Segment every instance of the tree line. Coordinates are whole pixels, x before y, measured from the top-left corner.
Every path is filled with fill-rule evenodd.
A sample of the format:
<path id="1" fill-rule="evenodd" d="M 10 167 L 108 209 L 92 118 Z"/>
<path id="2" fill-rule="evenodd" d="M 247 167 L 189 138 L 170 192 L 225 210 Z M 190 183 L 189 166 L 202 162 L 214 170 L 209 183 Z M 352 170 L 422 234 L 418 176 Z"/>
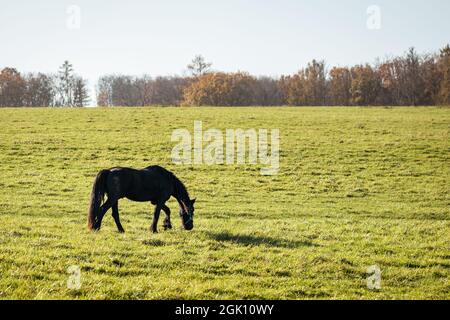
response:
<path id="1" fill-rule="evenodd" d="M 197 56 L 188 67 L 190 75 L 186 77 L 159 77 L 154 79 L 149 76 L 138 77 L 118 75 L 104 76 L 98 82 L 98 105 L 103 106 L 185 105 L 190 106 L 245 106 L 249 105 L 270 106 L 284 105 L 299 106 L 358 106 L 381 105 L 404 106 L 429 105 L 450 105 L 450 46 L 448 45 L 435 54 L 418 54 L 413 47 L 402 56 L 394 57 L 372 64 L 363 64 L 350 67 L 334 67 L 328 70 L 324 61 L 313 60 L 304 68 L 292 75 L 282 76 L 276 79 L 269 77 L 256 77 L 244 72 L 227 73 L 210 70 L 212 63 L 206 63 L 203 57 Z"/>
<path id="2" fill-rule="evenodd" d="M 257 77 L 245 72 L 226 73 L 212 70 L 212 64 L 199 55 L 188 65 L 188 75 L 180 76 L 152 77 L 148 75 L 138 76 L 112 74 L 100 77 L 96 87 L 97 106 L 138 106 L 161 105 L 212 106 L 245 106 L 249 105 L 270 106 L 284 105 L 297 106 L 361 106 L 380 105 L 405 106 L 428 105 L 450 105 L 450 46 L 448 45 L 437 53 L 431 54 L 418 54 L 413 47 L 403 55 L 385 59 L 372 64 L 363 64 L 347 67 L 333 67 L 328 69 L 324 61 L 313 60 L 295 74 L 278 77 Z M 73 73 L 73 67 L 66 61 L 56 75 L 32 74 L 22 76 L 15 69 L 7 68 L 3 69 L 0 76 L 0 106 L 84 106 L 89 102 L 86 81 Z"/>
<path id="3" fill-rule="evenodd" d="M 87 81 L 74 73 L 73 66 L 66 60 L 55 74 L 35 73 L 30 73 L 23 75 L 16 69 L 8 67 L 2 69 L 0 73 L 0 107 L 80 107 L 87 106 L 90 101 L 87 83 Z"/>

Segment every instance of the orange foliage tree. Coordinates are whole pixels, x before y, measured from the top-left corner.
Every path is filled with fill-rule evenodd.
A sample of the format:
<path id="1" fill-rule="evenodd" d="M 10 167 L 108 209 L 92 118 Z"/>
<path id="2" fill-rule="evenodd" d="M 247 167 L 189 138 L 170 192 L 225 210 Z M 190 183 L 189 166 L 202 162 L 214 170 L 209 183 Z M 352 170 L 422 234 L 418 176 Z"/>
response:
<path id="1" fill-rule="evenodd" d="M 256 78 L 253 77 L 246 73 L 240 72 L 235 73 L 213 72 L 199 76 L 188 86 L 184 89 L 184 96 L 183 105 L 201 106 L 240 106 L 253 105 L 255 101 L 255 88 L 257 84 Z"/>

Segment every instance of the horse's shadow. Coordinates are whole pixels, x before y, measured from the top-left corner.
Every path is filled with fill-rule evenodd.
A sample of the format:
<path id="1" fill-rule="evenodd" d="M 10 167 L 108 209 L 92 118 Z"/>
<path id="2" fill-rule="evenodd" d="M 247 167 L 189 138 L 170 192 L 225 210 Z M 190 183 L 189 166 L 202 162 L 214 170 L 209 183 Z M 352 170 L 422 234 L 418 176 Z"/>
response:
<path id="1" fill-rule="evenodd" d="M 271 247 L 292 248 L 306 247 L 317 246 L 310 241 L 306 241 L 290 240 L 275 238 L 266 236 L 262 236 L 243 234 L 233 234 L 229 232 L 221 232 L 217 233 L 211 232 L 207 232 L 207 235 L 212 239 L 216 241 L 223 242 L 228 242 L 240 245 L 247 246 L 267 246 Z"/>

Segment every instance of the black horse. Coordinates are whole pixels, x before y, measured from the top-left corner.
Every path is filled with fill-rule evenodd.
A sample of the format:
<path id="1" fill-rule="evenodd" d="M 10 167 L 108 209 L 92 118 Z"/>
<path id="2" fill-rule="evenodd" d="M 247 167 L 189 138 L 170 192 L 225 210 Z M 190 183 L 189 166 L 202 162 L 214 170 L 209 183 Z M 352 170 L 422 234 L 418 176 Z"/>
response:
<path id="1" fill-rule="evenodd" d="M 118 200 L 124 198 L 139 202 L 150 202 L 155 206 L 151 228 L 152 232 L 156 233 L 158 221 L 161 209 L 165 212 L 164 229 L 171 229 L 170 210 L 165 204 L 172 195 L 178 201 L 180 208 L 180 215 L 183 227 L 187 230 L 193 230 L 194 207 L 195 199 L 191 200 L 184 184 L 171 172 L 159 166 L 151 166 L 141 170 L 127 168 L 114 168 L 100 171 L 95 179 L 91 196 L 90 207 L 88 213 L 88 228 L 91 230 L 99 230 L 101 226 L 102 220 L 107 211 L 112 207 L 112 214 L 118 229 L 121 233 L 125 232 L 120 222 L 118 207 Z M 104 202 L 105 194 L 107 195 L 107 200 Z"/>

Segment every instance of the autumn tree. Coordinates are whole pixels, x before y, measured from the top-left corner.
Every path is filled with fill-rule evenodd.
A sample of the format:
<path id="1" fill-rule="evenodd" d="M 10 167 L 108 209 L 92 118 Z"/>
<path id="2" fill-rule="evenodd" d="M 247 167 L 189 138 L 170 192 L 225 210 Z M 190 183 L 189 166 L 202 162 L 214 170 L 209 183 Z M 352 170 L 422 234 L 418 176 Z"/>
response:
<path id="1" fill-rule="evenodd" d="M 378 101 L 383 105 L 400 105 L 401 101 L 400 75 L 403 68 L 403 64 L 400 58 L 396 58 L 387 60 L 381 63 L 377 66 L 378 74 L 380 78 L 381 84 Z"/>
<path id="2" fill-rule="evenodd" d="M 254 95 L 256 84 L 256 79 L 248 74 L 243 72 L 231 73 L 216 72 L 214 73 L 208 73 L 201 76 L 184 90 L 184 99 L 183 104 L 187 105 L 202 106 L 208 105 L 213 106 L 241 106 L 254 105 L 255 98 Z"/>
<path id="3" fill-rule="evenodd" d="M 377 100 L 378 94 L 380 92 L 381 84 L 381 80 L 379 76 L 375 70 L 370 65 L 366 64 L 367 65 L 359 65 L 351 68 L 352 83 L 351 81 L 351 103 L 354 105 L 359 105 L 364 106 L 371 105 L 375 105 Z"/>
<path id="4" fill-rule="evenodd" d="M 20 106 L 24 106 L 24 99 L 26 91 L 26 83 L 22 76 L 16 69 L 12 68 L 4 68 L 0 73 L 0 106 L 5 107 Z"/>
<path id="5" fill-rule="evenodd" d="M 296 106 L 300 106 L 307 105 L 306 87 L 306 83 L 305 78 L 306 78 L 304 70 L 301 70 L 295 74 L 291 76 L 282 76 L 279 83 L 280 89 L 283 95 L 283 99 L 287 105 Z"/>
<path id="6" fill-rule="evenodd" d="M 301 105 L 322 106 L 326 104 L 327 90 L 325 63 L 322 61 L 312 60 L 305 69 L 301 69 L 298 73 L 292 76 L 282 77 L 280 80 L 280 86 L 285 100 L 288 105 Z"/>
<path id="7" fill-rule="evenodd" d="M 326 104 L 326 74 L 325 65 L 324 61 L 312 60 L 314 61 L 310 62 L 305 70 L 305 90 L 307 105 L 318 106 L 322 106 Z"/>
<path id="8" fill-rule="evenodd" d="M 328 85 L 330 104 L 336 106 L 347 106 L 351 104 L 351 91 L 352 79 L 350 69 L 346 68 L 335 67 L 331 69 L 329 76 L 329 87 Z"/>

